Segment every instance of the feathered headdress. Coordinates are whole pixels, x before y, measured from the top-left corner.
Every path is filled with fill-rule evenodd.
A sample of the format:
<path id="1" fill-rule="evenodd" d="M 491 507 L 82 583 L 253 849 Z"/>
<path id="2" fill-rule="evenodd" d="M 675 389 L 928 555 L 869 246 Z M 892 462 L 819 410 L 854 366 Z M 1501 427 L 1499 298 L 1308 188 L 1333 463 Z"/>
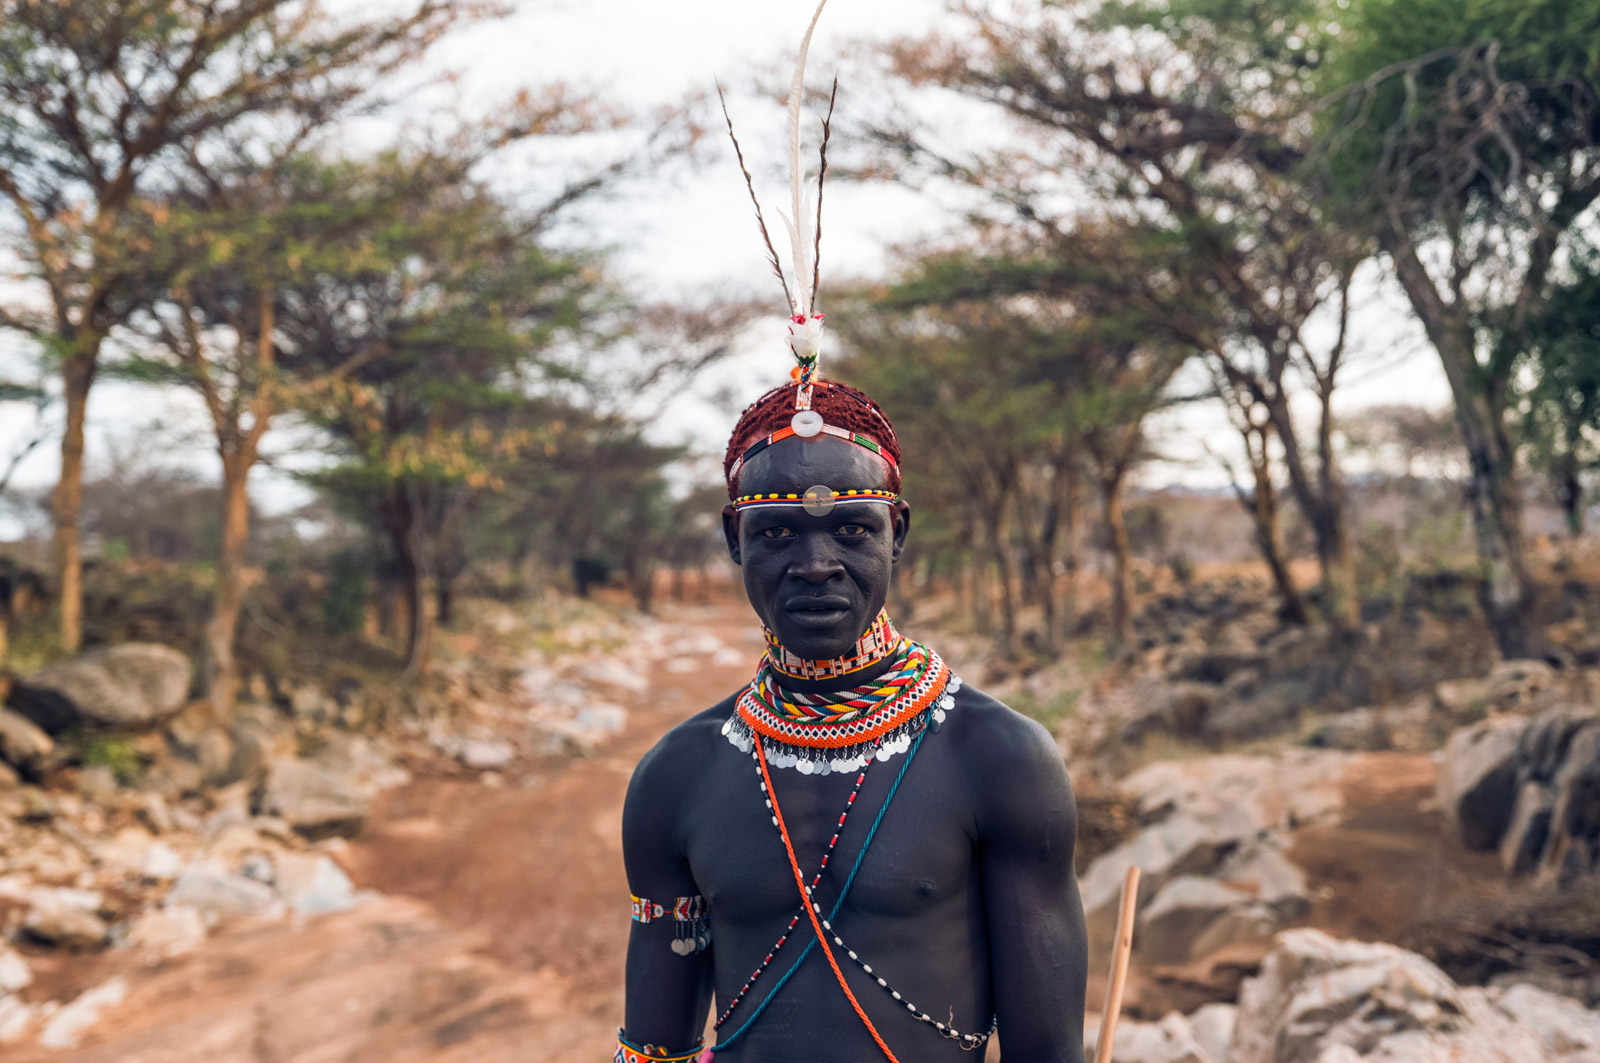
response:
<path id="1" fill-rule="evenodd" d="M 787 132 L 791 194 L 790 213 L 778 212 L 788 230 L 792 251 L 793 286 L 788 281 L 774 246 L 720 88 L 724 115 L 755 211 L 772 270 L 779 279 L 790 307 L 789 344 L 797 363 L 793 376 L 797 384 L 793 433 L 807 438 L 819 434 L 824 427 L 822 417 L 810 408 L 817 375 L 824 315 L 816 310 L 817 287 L 819 282 L 822 190 L 827 168 L 827 148 L 837 87 L 836 79 L 823 127 L 818 175 L 815 184 L 815 204 L 802 159 L 801 113 L 806 62 L 812 36 L 827 0 L 820 1 L 802 40 L 787 102 Z"/>

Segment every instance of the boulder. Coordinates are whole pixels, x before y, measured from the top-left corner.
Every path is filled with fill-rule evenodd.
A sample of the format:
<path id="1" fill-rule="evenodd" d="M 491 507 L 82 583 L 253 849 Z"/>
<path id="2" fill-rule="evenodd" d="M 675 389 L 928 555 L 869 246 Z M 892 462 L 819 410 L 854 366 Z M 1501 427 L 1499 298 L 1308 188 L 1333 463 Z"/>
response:
<path id="1" fill-rule="evenodd" d="M 257 810 L 259 814 L 279 817 L 301 834 L 311 838 L 356 834 L 365 820 L 369 806 L 367 794 L 347 777 L 319 764 L 290 758 L 280 758 L 270 763 Z"/>
<path id="2" fill-rule="evenodd" d="M 277 899 L 272 888 L 246 877 L 207 867 L 191 867 L 183 872 L 167 898 L 167 905 L 191 907 L 205 917 L 258 915 L 268 911 Z"/>
<path id="3" fill-rule="evenodd" d="M 1238 1010 L 1233 1004 L 1214 1003 L 1202 1006 L 1188 1018 L 1195 1041 L 1219 1063 L 1228 1063 Z"/>
<path id="4" fill-rule="evenodd" d="M 1549 840 L 1551 816 L 1554 804 L 1553 796 L 1543 784 L 1530 780 L 1521 785 L 1511 814 L 1509 825 L 1500 843 L 1499 853 L 1502 865 L 1508 874 L 1521 875 L 1530 872 L 1537 866 Z"/>
<path id="5" fill-rule="evenodd" d="M 54 751 L 55 743 L 47 733 L 28 718 L 4 708 L 0 708 L 0 759 L 33 777 L 37 774 Z"/>
<path id="6" fill-rule="evenodd" d="M 309 915 L 348 910 L 360 902 L 352 882 L 341 868 L 326 856 L 292 853 L 279 853 L 276 859 L 276 888 L 280 897 L 296 912 Z"/>
<path id="7" fill-rule="evenodd" d="M 1554 779 L 1554 800 L 1549 823 L 1549 840 L 1544 857 L 1544 866 L 1564 882 L 1589 875 L 1600 865 L 1600 722 L 1578 731 L 1571 740 L 1565 761 Z"/>
<path id="8" fill-rule="evenodd" d="M 1515 718 L 1493 718 L 1455 732 L 1448 741 L 1436 786 L 1436 798 L 1456 838 L 1469 849 L 1489 849 L 1497 846 L 1510 823 L 1519 774 L 1518 748 L 1528 721 Z"/>
<path id="9" fill-rule="evenodd" d="M 1174 1010 L 1155 1023 L 1128 1021 L 1119 1022 L 1114 1037 L 1112 1063 L 1223 1063 L 1223 1059 L 1212 1054 L 1200 1043 L 1188 1019 Z M 1085 1057 L 1094 1059 L 1098 1045 L 1099 1028 L 1097 1023 L 1085 1027 Z"/>
<path id="10" fill-rule="evenodd" d="M 1591 1063 L 1600 1058 L 1600 1016 L 1575 1002 L 1523 984 L 1505 989 L 1460 988 L 1428 960 L 1392 945 L 1337 940 L 1315 929 L 1299 929 L 1282 933 L 1255 977 L 1243 983 L 1228 1063 L 1527 1063 Z"/>
<path id="11" fill-rule="evenodd" d="M 127 943 L 154 960 L 167 960 L 193 951 L 203 943 L 206 935 L 205 921 L 199 909 L 185 905 L 170 905 L 165 907 L 147 910 L 134 920 L 128 930 Z"/>
<path id="12" fill-rule="evenodd" d="M 90 908 L 79 903 L 79 898 L 61 890 L 42 890 L 35 893 L 29 910 L 23 922 L 23 929 L 28 936 L 43 943 L 73 950 L 95 949 L 105 943 L 109 929 L 106 923 Z"/>
<path id="13" fill-rule="evenodd" d="M 1230 912 L 1251 906 L 1250 894 L 1211 878 L 1187 875 L 1173 878 L 1166 883 L 1140 914 L 1138 931 L 1135 935 L 1142 961 L 1158 965 L 1183 964 L 1194 958 L 1191 948 L 1197 937 L 1211 924 Z"/>
<path id="14" fill-rule="evenodd" d="M 1390 729 L 1376 708 L 1364 707 L 1347 711 L 1322 721 L 1304 737 L 1303 743 L 1312 748 L 1335 749 L 1355 752 L 1391 749 L 1393 741 Z"/>
<path id="15" fill-rule="evenodd" d="M 190 687 L 193 667 L 186 656 L 173 648 L 153 643 L 127 643 L 92 651 L 73 660 L 50 665 L 16 681 L 10 701 L 16 710 L 52 734 L 74 727 L 128 731 L 148 730 L 163 724 L 182 709 Z"/>

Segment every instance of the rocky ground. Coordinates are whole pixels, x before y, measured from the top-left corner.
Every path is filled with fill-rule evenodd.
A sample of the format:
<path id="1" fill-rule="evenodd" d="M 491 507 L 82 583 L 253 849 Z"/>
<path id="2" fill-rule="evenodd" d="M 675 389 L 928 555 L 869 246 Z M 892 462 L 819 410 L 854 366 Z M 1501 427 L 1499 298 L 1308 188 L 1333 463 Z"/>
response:
<path id="1" fill-rule="evenodd" d="M 177 662 L 150 648 L 125 661 L 90 658 L 80 672 L 26 676 L 1 717 L 0 877 L 0 1056 L 19 1061 L 562 1060 L 604 1059 L 620 1010 L 625 891 L 617 837 L 623 789 L 634 761 L 670 724 L 746 679 L 760 646 L 743 606 L 731 603 L 666 607 L 654 620 L 591 608 L 545 617 L 529 639 L 526 620 L 496 606 L 478 618 L 435 684 L 440 700 L 387 713 L 371 692 L 277 689 L 223 728 L 183 700 Z M 1600 1062 L 1600 896 L 1590 897 L 1600 844 L 1600 678 L 1582 649 L 1586 625 L 1566 623 L 1575 649 L 1551 661 L 1466 662 L 1431 613 L 1412 625 L 1402 652 L 1434 663 L 1428 668 L 1345 651 L 1278 625 L 1256 596 L 1204 587 L 1152 605 L 1138 650 L 1097 669 L 1078 658 L 1025 674 L 986 660 L 980 644 L 946 633 L 956 666 L 1057 727 L 1083 798 L 1081 885 L 1091 934 L 1091 1008 L 1098 1007 L 1122 874 L 1131 862 L 1142 869 L 1134 970 L 1114 1058 L 1125 1063 L 1349 1063 L 1354 1060 Z M 93 733 L 128 736 L 106 746 L 83 745 L 86 706 L 100 706 Z M 64 742 L 95 755 L 63 764 Z"/>

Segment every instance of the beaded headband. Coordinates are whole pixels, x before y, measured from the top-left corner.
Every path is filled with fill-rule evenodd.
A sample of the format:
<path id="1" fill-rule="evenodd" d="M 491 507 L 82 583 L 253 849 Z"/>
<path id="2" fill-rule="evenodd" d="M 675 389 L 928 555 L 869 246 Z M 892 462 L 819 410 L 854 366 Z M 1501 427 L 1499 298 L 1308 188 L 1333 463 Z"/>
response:
<path id="1" fill-rule="evenodd" d="M 851 489 L 840 491 L 817 484 L 802 494 L 788 493 L 753 494 L 734 499 L 732 505 L 735 512 L 756 509 L 801 507 L 811 516 L 823 516 L 830 512 L 837 503 L 866 502 L 892 505 L 900 500 L 900 496 L 893 492 L 877 489 Z"/>

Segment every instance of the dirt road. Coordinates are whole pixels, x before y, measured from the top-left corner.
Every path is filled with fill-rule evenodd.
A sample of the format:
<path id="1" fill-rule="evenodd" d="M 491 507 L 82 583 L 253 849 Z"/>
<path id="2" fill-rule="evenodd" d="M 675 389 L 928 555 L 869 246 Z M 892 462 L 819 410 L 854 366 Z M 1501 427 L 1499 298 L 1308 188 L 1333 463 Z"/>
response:
<path id="1" fill-rule="evenodd" d="M 595 757 L 559 763 L 527 789 L 491 789 L 472 781 L 424 778 L 383 795 L 365 831 L 341 859 L 357 884 L 388 896 L 348 912 L 293 923 L 235 924 L 213 935 L 197 953 L 146 968 L 127 950 L 105 954 L 94 977 L 121 980 L 127 993 L 71 1052 L 16 1047 L 0 1054 L 9 1063 L 460 1063 L 586 1063 L 609 1058 L 622 1011 L 621 966 L 629 922 L 619 838 L 623 792 L 634 762 L 675 722 L 745 682 L 761 647 L 746 609 L 730 606 L 683 616 L 748 655 L 749 662 L 690 676 L 661 666 L 652 677 L 651 695 L 630 705 L 629 727 Z"/>

